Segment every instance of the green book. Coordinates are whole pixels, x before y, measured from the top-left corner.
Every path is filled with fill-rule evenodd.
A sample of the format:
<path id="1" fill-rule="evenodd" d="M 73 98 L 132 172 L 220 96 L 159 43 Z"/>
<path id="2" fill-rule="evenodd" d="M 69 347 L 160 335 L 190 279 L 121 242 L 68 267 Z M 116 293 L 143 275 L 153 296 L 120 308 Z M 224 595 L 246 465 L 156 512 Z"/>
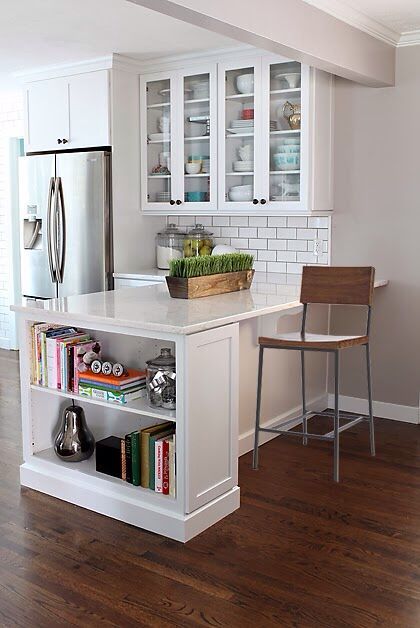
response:
<path id="1" fill-rule="evenodd" d="M 131 448 L 132 474 L 132 481 L 133 485 L 138 486 L 140 485 L 140 440 L 139 433 L 140 432 L 136 431 L 131 434 Z"/>
<path id="2" fill-rule="evenodd" d="M 155 444 L 156 440 L 172 435 L 176 431 L 172 428 L 166 431 L 162 431 L 156 434 L 150 435 L 149 442 L 149 488 L 154 491 L 155 489 Z"/>

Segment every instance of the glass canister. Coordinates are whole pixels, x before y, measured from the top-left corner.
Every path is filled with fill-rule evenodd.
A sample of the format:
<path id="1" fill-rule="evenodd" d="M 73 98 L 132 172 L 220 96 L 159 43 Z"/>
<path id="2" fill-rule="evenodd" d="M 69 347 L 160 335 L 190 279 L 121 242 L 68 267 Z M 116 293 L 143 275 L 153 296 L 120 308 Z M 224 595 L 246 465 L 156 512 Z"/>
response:
<path id="1" fill-rule="evenodd" d="M 157 267 L 160 269 L 170 269 L 170 260 L 183 258 L 183 243 L 186 235 L 185 231 L 181 231 L 175 224 L 169 223 L 165 229 L 157 234 L 156 239 L 156 249 Z"/>
<path id="2" fill-rule="evenodd" d="M 172 410 L 176 409 L 176 377 L 175 358 L 172 354 L 170 348 L 162 348 L 159 356 L 146 362 L 146 383 L 149 405 L 156 407 L 161 407 Z"/>
<path id="3" fill-rule="evenodd" d="M 213 233 L 205 229 L 202 224 L 196 224 L 187 234 L 184 240 L 183 251 L 185 257 L 189 257 L 210 255 L 214 246 Z"/>

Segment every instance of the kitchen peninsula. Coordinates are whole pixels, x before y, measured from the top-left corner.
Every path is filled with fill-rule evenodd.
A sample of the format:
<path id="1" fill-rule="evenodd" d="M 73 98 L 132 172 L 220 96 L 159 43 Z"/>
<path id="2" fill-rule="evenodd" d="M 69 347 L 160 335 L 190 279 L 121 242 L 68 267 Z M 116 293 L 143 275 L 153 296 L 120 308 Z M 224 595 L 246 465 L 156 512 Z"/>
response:
<path id="1" fill-rule="evenodd" d="M 21 345 L 21 380 L 24 463 L 21 467 L 21 484 L 83 507 L 184 542 L 190 539 L 239 507 L 237 456 L 251 448 L 256 386 L 257 335 L 298 328 L 299 309 L 297 277 L 257 275 L 252 290 L 193 300 L 171 299 L 164 283 L 138 288 L 127 288 L 45 301 L 38 305 L 19 305 L 12 308 L 19 313 Z M 163 347 L 170 347 L 176 355 L 177 399 L 176 410 L 150 407 L 143 397 L 122 406 L 37 385 L 31 382 L 31 327 L 34 322 L 71 325 L 87 331 L 101 343 L 105 357 L 139 368 Z M 61 413 L 72 398 L 84 408 L 88 424 L 96 440 L 166 421 L 176 423 L 176 497 L 160 494 L 96 472 L 94 458 L 78 463 L 66 463 L 56 457 L 53 448 L 53 436 Z M 298 362 L 288 353 L 282 356 L 268 356 L 266 365 L 264 421 L 270 426 L 299 412 Z M 318 355 L 308 365 L 308 407 L 321 410 L 326 404 L 326 356 Z M 315 307 L 310 325 L 318 330 L 325 330 L 328 319 L 326 308 Z M 387 282 L 377 281 L 377 287 Z"/>

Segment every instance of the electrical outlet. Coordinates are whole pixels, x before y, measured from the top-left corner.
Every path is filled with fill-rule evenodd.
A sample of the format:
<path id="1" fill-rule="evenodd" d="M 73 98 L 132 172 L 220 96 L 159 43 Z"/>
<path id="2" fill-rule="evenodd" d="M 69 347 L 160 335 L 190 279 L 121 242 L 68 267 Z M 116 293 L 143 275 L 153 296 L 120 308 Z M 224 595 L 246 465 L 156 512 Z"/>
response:
<path id="1" fill-rule="evenodd" d="M 322 240 L 318 238 L 315 238 L 313 242 L 313 252 L 316 257 L 319 257 L 322 253 Z"/>

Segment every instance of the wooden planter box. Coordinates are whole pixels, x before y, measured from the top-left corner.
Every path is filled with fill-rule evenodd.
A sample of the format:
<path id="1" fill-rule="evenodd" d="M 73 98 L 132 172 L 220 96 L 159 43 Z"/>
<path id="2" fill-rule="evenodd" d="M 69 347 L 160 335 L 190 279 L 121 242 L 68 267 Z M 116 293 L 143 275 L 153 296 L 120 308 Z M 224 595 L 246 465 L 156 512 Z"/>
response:
<path id="1" fill-rule="evenodd" d="M 242 290 L 249 289 L 252 283 L 255 270 L 242 271 L 225 273 L 189 278 L 183 278 L 166 276 L 166 281 L 171 297 L 175 298 L 190 299 L 215 295 Z"/>

